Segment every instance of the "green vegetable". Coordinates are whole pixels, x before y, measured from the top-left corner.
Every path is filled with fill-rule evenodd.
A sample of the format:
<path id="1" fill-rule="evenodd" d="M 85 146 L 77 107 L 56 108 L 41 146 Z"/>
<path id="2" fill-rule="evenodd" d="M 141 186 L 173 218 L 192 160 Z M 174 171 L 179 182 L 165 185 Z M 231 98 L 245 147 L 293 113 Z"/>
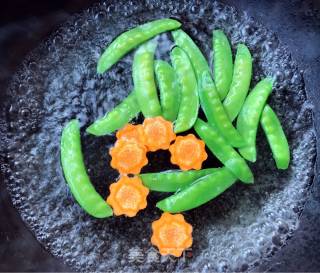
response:
<path id="1" fill-rule="evenodd" d="M 97 136 L 101 136 L 112 133 L 117 130 L 121 128 L 135 117 L 137 116 L 140 111 L 140 109 L 135 98 L 134 92 L 131 92 L 123 101 L 112 110 L 104 115 L 105 116 L 97 120 L 86 129 L 86 132 Z"/>
<path id="2" fill-rule="evenodd" d="M 261 114 L 266 102 L 268 97 L 272 91 L 273 80 L 269 78 L 265 78 L 259 82 L 249 94 L 245 101 L 237 120 L 237 128 L 242 135 L 247 141 L 247 145 L 239 149 L 240 154 L 246 159 L 255 163 L 256 159 L 256 135 L 259 122 Z"/>
<path id="3" fill-rule="evenodd" d="M 179 30 L 172 31 L 172 35 L 176 45 L 186 52 L 190 60 L 192 65 L 198 81 L 200 80 L 203 72 L 209 72 L 210 74 L 210 69 L 206 60 L 202 53 L 198 47 L 191 38 L 190 36 L 183 31 L 179 29 Z"/>
<path id="4" fill-rule="evenodd" d="M 196 122 L 194 127 L 197 133 L 200 137 L 206 144 L 210 150 L 230 171 L 244 183 L 253 183 L 254 178 L 252 173 L 246 162 L 226 141 L 221 135 L 217 128 L 212 124 L 210 125 L 198 118 Z"/>
<path id="5" fill-rule="evenodd" d="M 222 100 L 225 98 L 229 91 L 233 75 L 233 64 L 232 53 L 231 49 L 230 44 L 226 36 L 222 30 L 214 30 L 213 33 L 213 62 L 214 80 L 220 99 Z"/>
<path id="6" fill-rule="evenodd" d="M 238 147 L 244 146 L 245 142 L 240 135 L 236 130 L 228 119 L 228 117 L 226 114 L 220 101 L 220 99 L 210 74 L 210 69 L 206 60 L 200 50 L 190 37 L 186 33 L 181 30 L 176 30 L 172 32 L 175 43 L 180 47 L 186 52 L 190 59 L 195 72 L 197 76 L 199 87 L 199 94 L 201 106 L 205 113 L 207 118 L 210 123 L 216 122 L 216 124 L 221 132 L 233 146 Z M 206 91 L 200 83 L 205 79 Z"/>
<path id="7" fill-rule="evenodd" d="M 151 40 L 146 43 L 140 46 L 137 50 L 134 56 L 133 65 L 133 78 L 135 93 L 136 98 L 140 108 L 145 118 L 159 116 L 161 115 L 161 108 L 157 92 L 154 76 L 154 55 L 157 44 L 155 40 Z"/>
<path id="8" fill-rule="evenodd" d="M 89 214 L 97 218 L 105 218 L 113 215 L 112 210 L 102 197 L 97 193 L 94 187 L 91 183 L 86 171 L 82 156 L 80 134 L 79 124 L 77 120 L 72 120 L 67 124 L 63 130 L 61 140 L 61 162 L 65 178 L 74 197 L 83 209 Z"/>
<path id="9" fill-rule="evenodd" d="M 217 171 L 220 168 L 210 168 L 206 169 L 199 170 L 181 171 L 173 171 L 173 170 L 157 173 L 150 173 L 140 174 L 140 178 L 141 178 L 144 185 L 153 191 L 166 192 L 175 192 L 180 189 L 184 188 L 199 178 L 207 175 Z"/>
<path id="10" fill-rule="evenodd" d="M 260 121 L 272 151 L 273 156 L 275 160 L 277 168 L 280 169 L 287 169 L 289 165 L 290 159 L 290 152 L 288 142 L 285 135 L 280 122 L 277 116 L 270 106 L 266 105 L 262 113 Z"/>
<path id="11" fill-rule="evenodd" d="M 252 74 L 252 58 L 249 50 L 244 44 L 238 44 L 234 67 L 233 77 L 229 93 L 228 94 L 223 103 L 225 110 L 228 115 L 230 120 L 232 121 L 236 118 L 240 111 L 246 98 L 250 85 L 251 78 Z"/>
<path id="12" fill-rule="evenodd" d="M 209 72 L 203 72 L 202 79 L 200 84 L 199 93 L 200 97 L 201 105 L 207 118 L 209 123 L 217 128 L 230 145 L 234 147 L 240 147 L 245 145 L 246 143 L 240 134 L 235 128 L 230 121 L 225 111 L 217 93 L 215 86 Z"/>
<path id="13" fill-rule="evenodd" d="M 160 97 L 162 112 L 163 117 L 167 120 L 171 121 L 175 121 L 177 117 L 179 109 L 180 101 L 180 87 L 177 81 L 174 69 L 167 62 L 160 60 L 155 60 L 155 72 L 158 85 L 160 92 Z"/>
<path id="14" fill-rule="evenodd" d="M 196 77 L 189 59 L 187 55 L 183 50 L 176 46 L 171 52 L 170 56 L 175 71 L 177 76 L 178 81 L 181 87 L 181 97 L 178 115 L 178 117 L 175 123 L 174 130 L 177 133 L 183 132 L 190 129 L 194 124 L 196 120 L 198 115 L 199 103 Z"/>
<path id="15" fill-rule="evenodd" d="M 111 43 L 105 50 L 98 61 L 97 68 L 97 73 L 103 73 L 109 69 L 113 65 L 121 58 L 134 48 L 146 41 L 163 32 L 169 31 L 180 27 L 181 23 L 175 20 L 171 19 L 160 19 L 158 20 L 152 21 L 144 24 L 125 32 L 121 34 L 114 40 Z"/>
<path id="16" fill-rule="evenodd" d="M 210 174 L 202 177 L 195 181 L 194 183 L 173 195 L 170 196 L 158 202 L 156 205 L 161 210 L 172 213 L 176 213 L 186 211 L 198 207 L 203 204 L 213 199 L 222 193 L 232 185 L 236 182 L 236 178 L 227 168 L 222 168 Z"/>

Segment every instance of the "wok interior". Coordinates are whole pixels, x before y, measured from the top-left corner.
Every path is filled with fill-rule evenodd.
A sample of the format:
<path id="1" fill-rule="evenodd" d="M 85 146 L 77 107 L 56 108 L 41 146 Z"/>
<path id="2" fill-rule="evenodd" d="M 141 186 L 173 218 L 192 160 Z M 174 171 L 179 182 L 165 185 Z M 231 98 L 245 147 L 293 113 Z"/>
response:
<path id="1" fill-rule="evenodd" d="M 244 14 L 239 14 L 231 7 L 208 1 L 201 6 L 195 1 L 190 1 L 186 4 L 173 2 L 160 3 L 156 1 L 137 5 L 130 2 L 123 6 L 119 3 L 101 4 L 72 18 L 28 56 L 13 79 L 9 88 L 7 106 L 1 114 L 10 120 L 7 128 L 3 128 L 7 135 L 9 144 L 8 148 L 7 185 L 14 203 L 24 220 L 42 244 L 52 253 L 77 270 L 169 271 L 174 270 L 204 270 L 221 271 L 245 270 L 281 247 L 298 225 L 298 217 L 307 195 L 308 187 L 312 181 L 315 156 L 315 143 L 310 105 L 306 98 L 302 76 L 289 54 L 274 34 Z M 96 220 L 85 214 L 74 201 L 65 183 L 61 170 L 59 145 L 61 130 L 68 120 L 77 117 L 85 127 L 119 103 L 132 89 L 131 67 L 132 54 L 128 55 L 104 75 L 96 75 L 96 62 L 104 47 L 121 32 L 144 22 L 163 17 L 175 17 L 183 23 L 183 29 L 192 36 L 211 63 L 211 31 L 221 27 L 231 41 L 234 53 L 238 42 L 244 42 L 252 52 L 254 60 L 252 86 L 261 78 L 268 75 L 276 78 L 275 87 L 269 102 L 279 116 L 288 138 L 292 153 L 292 161 L 288 171 L 277 171 L 265 138 L 260 130 L 257 138 L 258 154 L 257 163 L 251 165 L 255 176 L 255 184 L 250 187 L 239 182 L 218 198 L 201 207 L 185 213 L 186 220 L 194 226 L 194 245 L 182 259 L 159 257 L 150 244 L 151 222 L 159 218 L 161 212 L 154 207 L 156 202 L 166 194 L 152 193 L 149 197 L 148 208 L 133 218 L 115 217 L 103 220 Z M 83 129 L 82 139 L 85 161 L 90 176 L 98 191 L 106 198 L 109 185 L 119 175 L 109 167 L 108 149 L 116 139 L 112 136 L 98 138 L 85 134 Z M 172 168 L 166 151 L 149 155 L 150 164 L 143 171 L 159 171 Z M 170 35 L 165 34 L 160 36 L 157 57 L 168 60 L 168 52 L 171 48 Z M 212 156 L 207 161 L 205 167 L 220 165 Z"/>

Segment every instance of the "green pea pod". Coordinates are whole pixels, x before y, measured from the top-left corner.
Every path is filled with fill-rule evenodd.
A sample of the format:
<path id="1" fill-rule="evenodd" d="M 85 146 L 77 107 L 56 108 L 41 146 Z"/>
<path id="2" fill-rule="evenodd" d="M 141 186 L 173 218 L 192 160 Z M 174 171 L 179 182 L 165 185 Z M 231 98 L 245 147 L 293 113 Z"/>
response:
<path id="1" fill-rule="evenodd" d="M 235 128 L 230 121 L 225 111 L 217 93 L 214 83 L 209 73 L 210 72 L 204 72 L 200 84 L 199 92 L 201 104 L 203 110 L 210 124 L 214 124 L 220 132 L 223 137 L 227 140 L 230 145 L 234 147 L 238 147 L 245 146 L 246 142 L 240 134 Z"/>
<path id="2" fill-rule="evenodd" d="M 145 118 L 159 116 L 161 115 L 161 108 L 157 92 L 154 75 L 154 55 L 157 44 L 156 40 L 151 40 L 146 43 L 140 46 L 137 50 L 134 56 L 133 65 L 133 79 L 136 99 L 143 114 Z"/>
<path id="3" fill-rule="evenodd" d="M 140 178 L 141 178 L 144 185 L 153 191 L 166 192 L 175 192 L 189 185 L 193 182 L 199 178 L 207 175 L 217 171 L 220 168 L 210 168 L 206 169 L 199 170 L 181 171 L 171 171 L 173 170 L 157 173 L 150 173 L 140 174 Z"/>
<path id="4" fill-rule="evenodd" d="M 112 133 L 117 130 L 121 128 L 139 114 L 140 110 L 136 100 L 133 91 L 123 101 L 112 110 L 104 115 L 105 116 L 97 120 L 86 129 L 86 132 L 97 136 L 101 136 Z"/>
<path id="5" fill-rule="evenodd" d="M 252 173 L 246 162 L 222 136 L 214 124 L 210 125 L 198 118 L 196 122 L 194 127 L 196 132 L 205 143 L 210 150 L 230 171 L 244 183 L 253 183 L 254 178 Z"/>
<path id="6" fill-rule="evenodd" d="M 228 115 L 230 120 L 232 121 L 236 118 L 240 111 L 246 98 L 250 85 L 252 73 L 252 58 L 249 49 L 243 44 L 239 44 L 237 48 L 237 52 L 236 54 L 234 68 L 233 77 L 229 93 L 228 94 L 223 103 L 225 110 Z"/>
<path id="7" fill-rule="evenodd" d="M 236 182 L 236 178 L 227 168 L 222 168 L 210 174 L 202 177 L 195 181 L 194 183 L 173 195 L 170 196 L 158 202 L 156 206 L 163 211 L 172 213 L 176 213 L 186 211 L 200 206 L 204 204 L 213 199 L 222 193 L 232 185 Z"/>
<path id="8" fill-rule="evenodd" d="M 195 43 L 191 38 L 190 36 L 180 29 L 171 32 L 176 45 L 186 52 L 190 60 L 192 65 L 198 81 L 200 80 L 203 73 L 204 72 L 209 72 L 210 74 L 210 69 L 208 64 L 207 61 L 198 47 Z"/>
<path id="9" fill-rule="evenodd" d="M 67 124 L 63 130 L 61 140 L 61 162 L 65 178 L 74 197 L 83 209 L 89 214 L 97 218 L 105 218 L 113 215 L 113 213 L 110 207 L 96 191 L 87 174 L 84 163 L 81 149 L 81 145 L 79 124 L 77 120 L 72 120 Z"/>
<path id="10" fill-rule="evenodd" d="M 200 82 L 199 90 L 199 94 L 201 106 L 204 111 L 209 122 L 212 123 L 216 120 L 216 124 L 221 131 L 221 132 L 234 147 L 240 147 L 245 145 L 245 141 L 233 126 L 229 120 L 227 115 L 224 111 L 222 104 L 217 100 L 220 100 L 219 94 L 217 92 L 210 74 L 210 69 L 206 60 L 200 50 L 190 37 L 186 33 L 181 30 L 172 31 L 172 33 L 175 43 L 180 47 L 186 52 L 190 59 L 198 80 L 198 85 Z M 201 83 L 204 77 L 206 83 L 210 81 L 210 88 L 206 88 L 204 91 Z"/>
<path id="11" fill-rule="evenodd" d="M 270 106 L 266 105 L 262 113 L 261 117 L 260 122 L 267 138 L 269 144 L 278 169 L 287 169 L 289 165 L 290 159 L 290 152 L 288 142 L 279 120 L 277 116 Z"/>
<path id="12" fill-rule="evenodd" d="M 222 30 L 214 30 L 213 33 L 213 41 L 212 39 L 213 46 L 213 62 L 214 80 L 220 99 L 222 100 L 225 98 L 229 91 L 233 75 L 233 64 L 232 53 L 230 45 L 228 39 Z"/>
<path id="13" fill-rule="evenodd" d="M 98 61 L 97 68 L 97 73 L 103 73 L 109 69 L 113 65 L 118 62 L 120 58 L 121 58 L 125 55 L 130 51 L 144 42 L 150 39 L 163 32 L 169 31 L 180 27 L 181 23 L 175 20 L 171 19 L 161 19 L 153 21 L 144 24 L 125 32 L 121 34 L 114 40 L 111 43 L 105 50 L 101 56 Z"/>
<path id="14" fill-rule="evenodd" d="M 252 162 L 256 162 L 256 135 L 259 122 L 262 111 L 269 96 L 272 91 L 273 80 L 269 78 L 264 78 L 266 79 L 261 80 L 248 95 L 237 119 L 237 128 L 242 135 L 247 141 L 247 145 L 239 149 L 240 154 L 246 159 Z"/>
<path id="15" fill-rule="evenodd" d="M 181 87 L 181 97 L 178 115 L 177 119 L 174 126 L 174 131 L 177 133 L 183 132 L 189 130 L 194 124 L 197 118 L 198 114 L 199 105 L 197 81 L 191 64 L 189 59 L 187 55 L 183 50 L 176 46 L 171 52 L 170 56 L 175 71 L 177 76 L 178 81 Z"/>
<path id="16" fill-rule="evenodd" d="M 160 60 L 155 60 L 155 72 L 158 85 L 160 92 L 160 98 L 162 113 L 163 117 L 167 120 L 171 121 L 175 121 L 177 117 L 179 109 L 180 101 L 180 87 L 177 81 L 174 69 L 172 68 L 170 64 L 164 61 Z"/>

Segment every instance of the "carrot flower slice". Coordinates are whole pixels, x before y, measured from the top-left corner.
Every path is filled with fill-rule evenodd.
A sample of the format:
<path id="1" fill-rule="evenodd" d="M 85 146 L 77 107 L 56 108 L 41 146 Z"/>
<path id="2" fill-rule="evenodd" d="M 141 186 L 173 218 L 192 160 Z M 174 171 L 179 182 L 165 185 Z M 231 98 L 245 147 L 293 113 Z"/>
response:
<path id="1" fill-rule="evenodd" d="M 185 249 L 191 247 L 192 243 L 192 226 L 186 222 L 182 214 L 177 214 L 173 215 L 166 212 L 162 214 L 160 219 L 153 222 L 152 227 L 153 234 L 151 238 L 151 243 L 156 246 L 157 246 L 161 255 L 167 255 L 169 254 L 178 257 L 180 257 Z"/>
<path id="2" fill-rule="evenodd" d="M 201 140 L 197 138 L 192 134 L 188 134 L 187 136 L 177 136 L 175 143 L 171 145 L 169 149 L 171 154 L 171 162 L 179 166 L 183 170 L 188 170 L 193 169 L 200 170 L 203 162 L 208 158 L 207 154 L 205 150 L 205 143 Z"/>
<path id="3" fill-rule="evenodd" d="M 116 134 L 117 139 L 124 139 L 129 140 L 136 141 L 142 144 L 146 143 L 145 142 L 145 135 L 144 130 L 142 125 L 135 125 L 128 123 L 128 124 L 118 131 Z"/>
<path id="4" fill-rule="evenodd" d="M 147 150 L 145 146 L 135 141 L 130 141 L 123 139 L 121 139 L 116 142 L 114 147 L 110 149 L 109 153 L 112 158 L 111 163 L 111 167 L 118 170 L 120 174 L 137 174 L 141 172 L 142 167 L 146 165 L 148 162 L 146 155 Z"/>
<path id="5" fill-rule="evenodd" d="M 172 122 L 166 120 L 162 117 L 158 117 L 150 118 L 146 118 L 143 123 L 143 126 L 146 138 L 146 145 L 149 151 L 156 151 L 160 149 L 161 149 L 165 150 L 169 148 L 170 144 L 176 137 L 176 136 L 173 130 L 173 126 Z"/>
<path id="6" fill-rule="evenodd" d="M 143 185 L 141 179 L 136 176 L 132 178 L 126 176 L 122 176 L 119 181 L 110 185 L 110 194 L 107 199 L 107 203 L 112 206 L 114 214 L 118 216 L 121 215 L 125 215 L 129 217 L 133 217 L 137 214 L 139 210 L 145 209 L 147 205 L 147 201 L 146 199 L 149 192 L 148 188 Z"/>

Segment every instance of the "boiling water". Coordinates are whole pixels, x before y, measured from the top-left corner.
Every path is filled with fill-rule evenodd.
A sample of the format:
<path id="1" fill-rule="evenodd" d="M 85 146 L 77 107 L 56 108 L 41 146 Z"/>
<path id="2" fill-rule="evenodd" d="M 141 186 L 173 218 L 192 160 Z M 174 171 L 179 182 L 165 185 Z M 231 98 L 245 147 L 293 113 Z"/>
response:
<path id="1" fill-rule="evenodd" d="M 130 1 L 125 4 L 102 4 L 71 18 L 46 41 L 30 54 L 14 77 L 8 90 L 9 102 L 1 115 L 10 121 L 7 128 L 3 128 L 7 147 L 6 162 L 2 167 L 6 174 L 6 181 L 14 204 L 18 209 L 23 219 L 46 249 L 76 270 L 87 271 L 108 271 L 121 270 L 126 271 L 223 271 L 244 270 L 251 268 L 283 246 L 299 223 L 298 216 L 308 195 L 307 190 L 312 180 L 315 155 L 315 141 L 312 124 L 311 107 L 306 99 L 302 75 L 291 58 L 288 50 L 282 45 L 274 34 L 244 14 L 238 14 L 233 8 L 209 1 L 203 6 L 199 6 L 197 0 L 185 3 L 150 1 L 140 5 Z M 257 140 L 258 148 L 258 161 L 252 166 L 255 176 L 255 184 L 248 186 L 239 182 L 221 196 L 201 207 L 185 213 L 186 220 L 194 226 L 194 245 L 183 258 L 177 259 L 166 257 L 160 258 L 150 244 L 151 222 L 160 217 L 160 211 L 155 208 L 155 203 L 163 194 L 149 194 L 149 207 L 134 218 L 117 217 L 101 220 L 91 219 L 74 201 L 64 180 L 59 161 L 59 143 L 62 127 L 72 118 L 78 118 L 82 126 L 82 137 L 85 160 L 89 174 L 99 193 L 106 197 L 108 193 L 108 185 L 118 177 L 117 173 L 109 167 L 108 149 L 114 142 L 114 136 L 96 137 L 85 134 L 83 129 L 122 100 L 132 88 L 131 68 L 132 54 L 128 55 L 104 75 L 96 75 L 96 63 L 106 44 L 123 31 L 149 20 L 164 17 L 175 17 L 183 23 L 183 27 L 195 40 L 210 61 L 211 31 L 216 28 L 223 29 L 231 41 L 234 53 L 237 43 L 244 42 L 250 49 L 254 58 L 254 66 L 252 86 L 262 77 L 271 76 L 276 80 L 270 103 L 278 114 L 288 137 L 292 153 L 292 161 L 288 170 L 284 171 L 277 170 L 267 143 L 260 129 Z M 167 151 L 150 156 L 151 165 L 143 170 L 158 170 L 170 168 Z M 168 60 L 168 52 L 172 46 L 169 35 L 163 34 L 159 39 L 159 49 L 156 56 Z M 216 165 L 216 160 L 209 160 L 208 166 Z"/>

